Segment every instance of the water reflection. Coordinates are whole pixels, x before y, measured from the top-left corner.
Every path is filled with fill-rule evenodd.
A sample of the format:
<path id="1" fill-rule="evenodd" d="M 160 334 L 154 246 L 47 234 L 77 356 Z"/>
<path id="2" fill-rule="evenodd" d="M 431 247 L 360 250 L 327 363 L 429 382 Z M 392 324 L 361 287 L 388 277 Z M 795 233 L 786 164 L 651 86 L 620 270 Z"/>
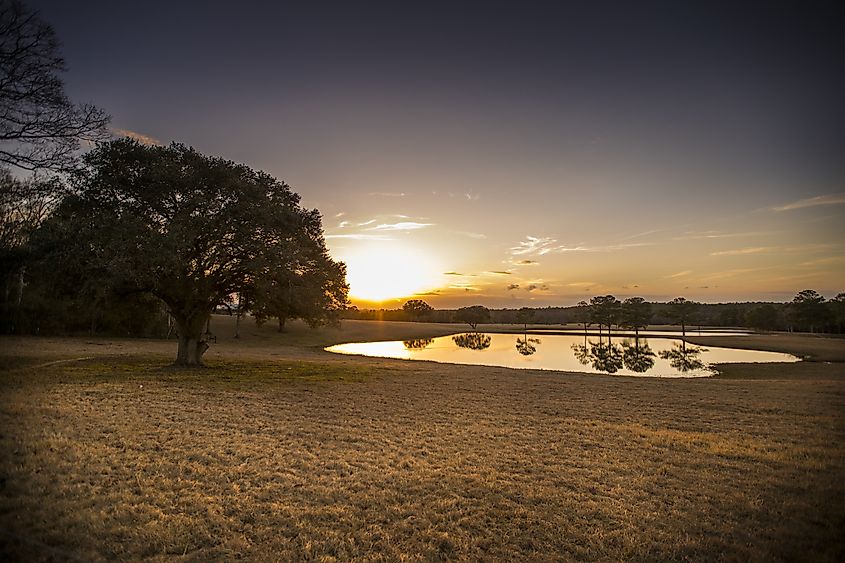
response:
<path id="1" fill-rule="evenodd" d="M 462 334 L 426 339 L 349 343 L 327 348 L 333 352 L 384 357 L 437 361 L 462 364 L 486 365 L 637 376 L 682 377 L 699 377 L 713 375 L 709 364 L 735 362 L 790 362 L 799 361 L 795 357 L 779 353 L 711 347 L 702 348 L 685 343 L 678 339 L 658 338 L 613 338 L 578 335 L 542 335 L 542 346 L 531 333 L 503 334 L 470 332 Z"/>
<path id="2" fill-rule="evenodd" d="M 409 350 L 420 350 L 424 349 L 434 341 L 434 338 L 422 338 L 418 339 L 403 340 L 404 347 Z"/>
<path id="3" fill-rule="evenodd" d="M 490 347 L 491 343 L 491 337 L 485 334 L 474 332 L 476 333 L 466 333 L 453 336 L 452 339 L 457 346 L 464 348 L 475 350 L 484 350 Z"/>
<path id="4" fill-rule="evenodd" d="M 636 373 L 645 373 L 655 365 L 655 355 L 645 338 L 641 342 L 639 338 L 634 338 L 633 346 L 630 340 L 622 341 L 623 355 L 623 361 L 625 368 Z"/>
<path id="5" fill-rule="evenodd" d="M 682 340 L 680 343 L 673 343 L 672 348 L 667 350 L 661 351 L 659 354 L 661 358 L 667 360 L 672 367 L 683 373 L 700 370 L 704 369 L 706 365 L 700 357 L 701 353 L 707 349 L 691 345 L 687 346 L 686 342 Z"/>
<path id="6" fill-rule="evenodd" d="M 600 343 L 591 343 L 590 347 L 591 365 L 595 370 L 611 374 L 615 373 L 623 367 L 622 351 L 620 345 L 615 345 L 610 342 L 606 343 L 598 342 Z"/>
<path id="7" fill-rule="evenodd" d="M 515 348 L 522 356 L 529 356 L 534 354 L 538 351 L 536 346 L 541 343 L 540 339 L 527 337 L 529 336 L 525 332 L 522 338 L 517 337 Z"/>

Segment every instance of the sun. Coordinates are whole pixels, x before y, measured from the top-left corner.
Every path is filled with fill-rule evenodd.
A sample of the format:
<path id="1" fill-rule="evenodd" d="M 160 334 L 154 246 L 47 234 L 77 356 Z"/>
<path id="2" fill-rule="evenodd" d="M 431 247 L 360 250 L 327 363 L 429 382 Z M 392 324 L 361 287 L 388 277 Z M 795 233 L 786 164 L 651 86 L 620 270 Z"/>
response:
<path id="1" fill-rule="evenodd" d="M 410 296 L 437 288 L 441 283 L 441 270 L 429 255 L 409 246 L 385 241 L 380 243 L 371 243 L 351 251 L 342 258 L 347 266 L 347 280 L 350 286 L 350 298 L 373 302 L 381 302 Z"/>

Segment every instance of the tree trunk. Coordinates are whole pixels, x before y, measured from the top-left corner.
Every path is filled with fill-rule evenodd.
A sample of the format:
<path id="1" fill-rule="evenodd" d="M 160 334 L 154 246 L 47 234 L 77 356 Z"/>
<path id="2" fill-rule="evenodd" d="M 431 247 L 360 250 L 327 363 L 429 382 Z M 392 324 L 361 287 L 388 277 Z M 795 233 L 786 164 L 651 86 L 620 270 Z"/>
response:
<path id="1" fill-rule="evenodd" d="M 182 366 L 198 366 L 202 365 L 202 357 L 209 347 L 203 336 L 203 329 L 211 313 L 205 313 L 200 313 L 189 319 L 174 318 L 177 330 L 178 340 L 178 350 L 175 365 Z"/>
<path id="2" fill-rule="evenodd" d="M 278 317 L 278 332 L 281 333 L 285 332 L 286 317 Z"/>

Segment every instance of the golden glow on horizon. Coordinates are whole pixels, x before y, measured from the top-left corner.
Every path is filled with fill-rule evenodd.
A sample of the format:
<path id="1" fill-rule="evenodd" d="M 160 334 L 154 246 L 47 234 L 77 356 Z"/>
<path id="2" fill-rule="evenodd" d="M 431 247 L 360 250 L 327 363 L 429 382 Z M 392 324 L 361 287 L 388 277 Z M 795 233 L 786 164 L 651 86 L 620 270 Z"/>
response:
<path id="1" fill-rule="evenodd" d="M 359 246 L 342 257 L 347 267 L 347 280 L 350 286 L 350 295 L 352 299 L 377 302 L 414 296 L 416 294 L 434 289 L 441 285 L 441 268 L 426 254 L 400 243 L 387 241 Z"/>

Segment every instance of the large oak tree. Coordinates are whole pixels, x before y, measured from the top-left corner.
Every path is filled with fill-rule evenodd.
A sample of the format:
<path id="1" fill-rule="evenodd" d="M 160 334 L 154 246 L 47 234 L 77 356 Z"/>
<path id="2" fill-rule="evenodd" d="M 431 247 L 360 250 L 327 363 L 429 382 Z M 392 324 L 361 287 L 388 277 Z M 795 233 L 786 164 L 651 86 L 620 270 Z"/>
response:
<path id="1" fill-rule="evenodd" d="M 109 275 L 111 285 L 150 293 L 165 302 L 176 324 L 179 340 L 176 364 L 197 365 L 208 346 L 202 332 L 213 308 L 226 297 L 253 284 L 255 280 L 277 269 L 291 268 L 291 259 L 304 244 L 323 245 L 318 212 L 301 209 L 299 196 L 284 183 L 265 173 L 219 158 L 207 157 L 184 145 L 146 146 L 128 139 L 105 143 L 85 156 L 84 167 L 74 181 L 72 194 L 65 198 L 52 219 L 76 245 L 69 244 L 65 251 L 75 253 L 77 259 L 93 263 Z"/>

